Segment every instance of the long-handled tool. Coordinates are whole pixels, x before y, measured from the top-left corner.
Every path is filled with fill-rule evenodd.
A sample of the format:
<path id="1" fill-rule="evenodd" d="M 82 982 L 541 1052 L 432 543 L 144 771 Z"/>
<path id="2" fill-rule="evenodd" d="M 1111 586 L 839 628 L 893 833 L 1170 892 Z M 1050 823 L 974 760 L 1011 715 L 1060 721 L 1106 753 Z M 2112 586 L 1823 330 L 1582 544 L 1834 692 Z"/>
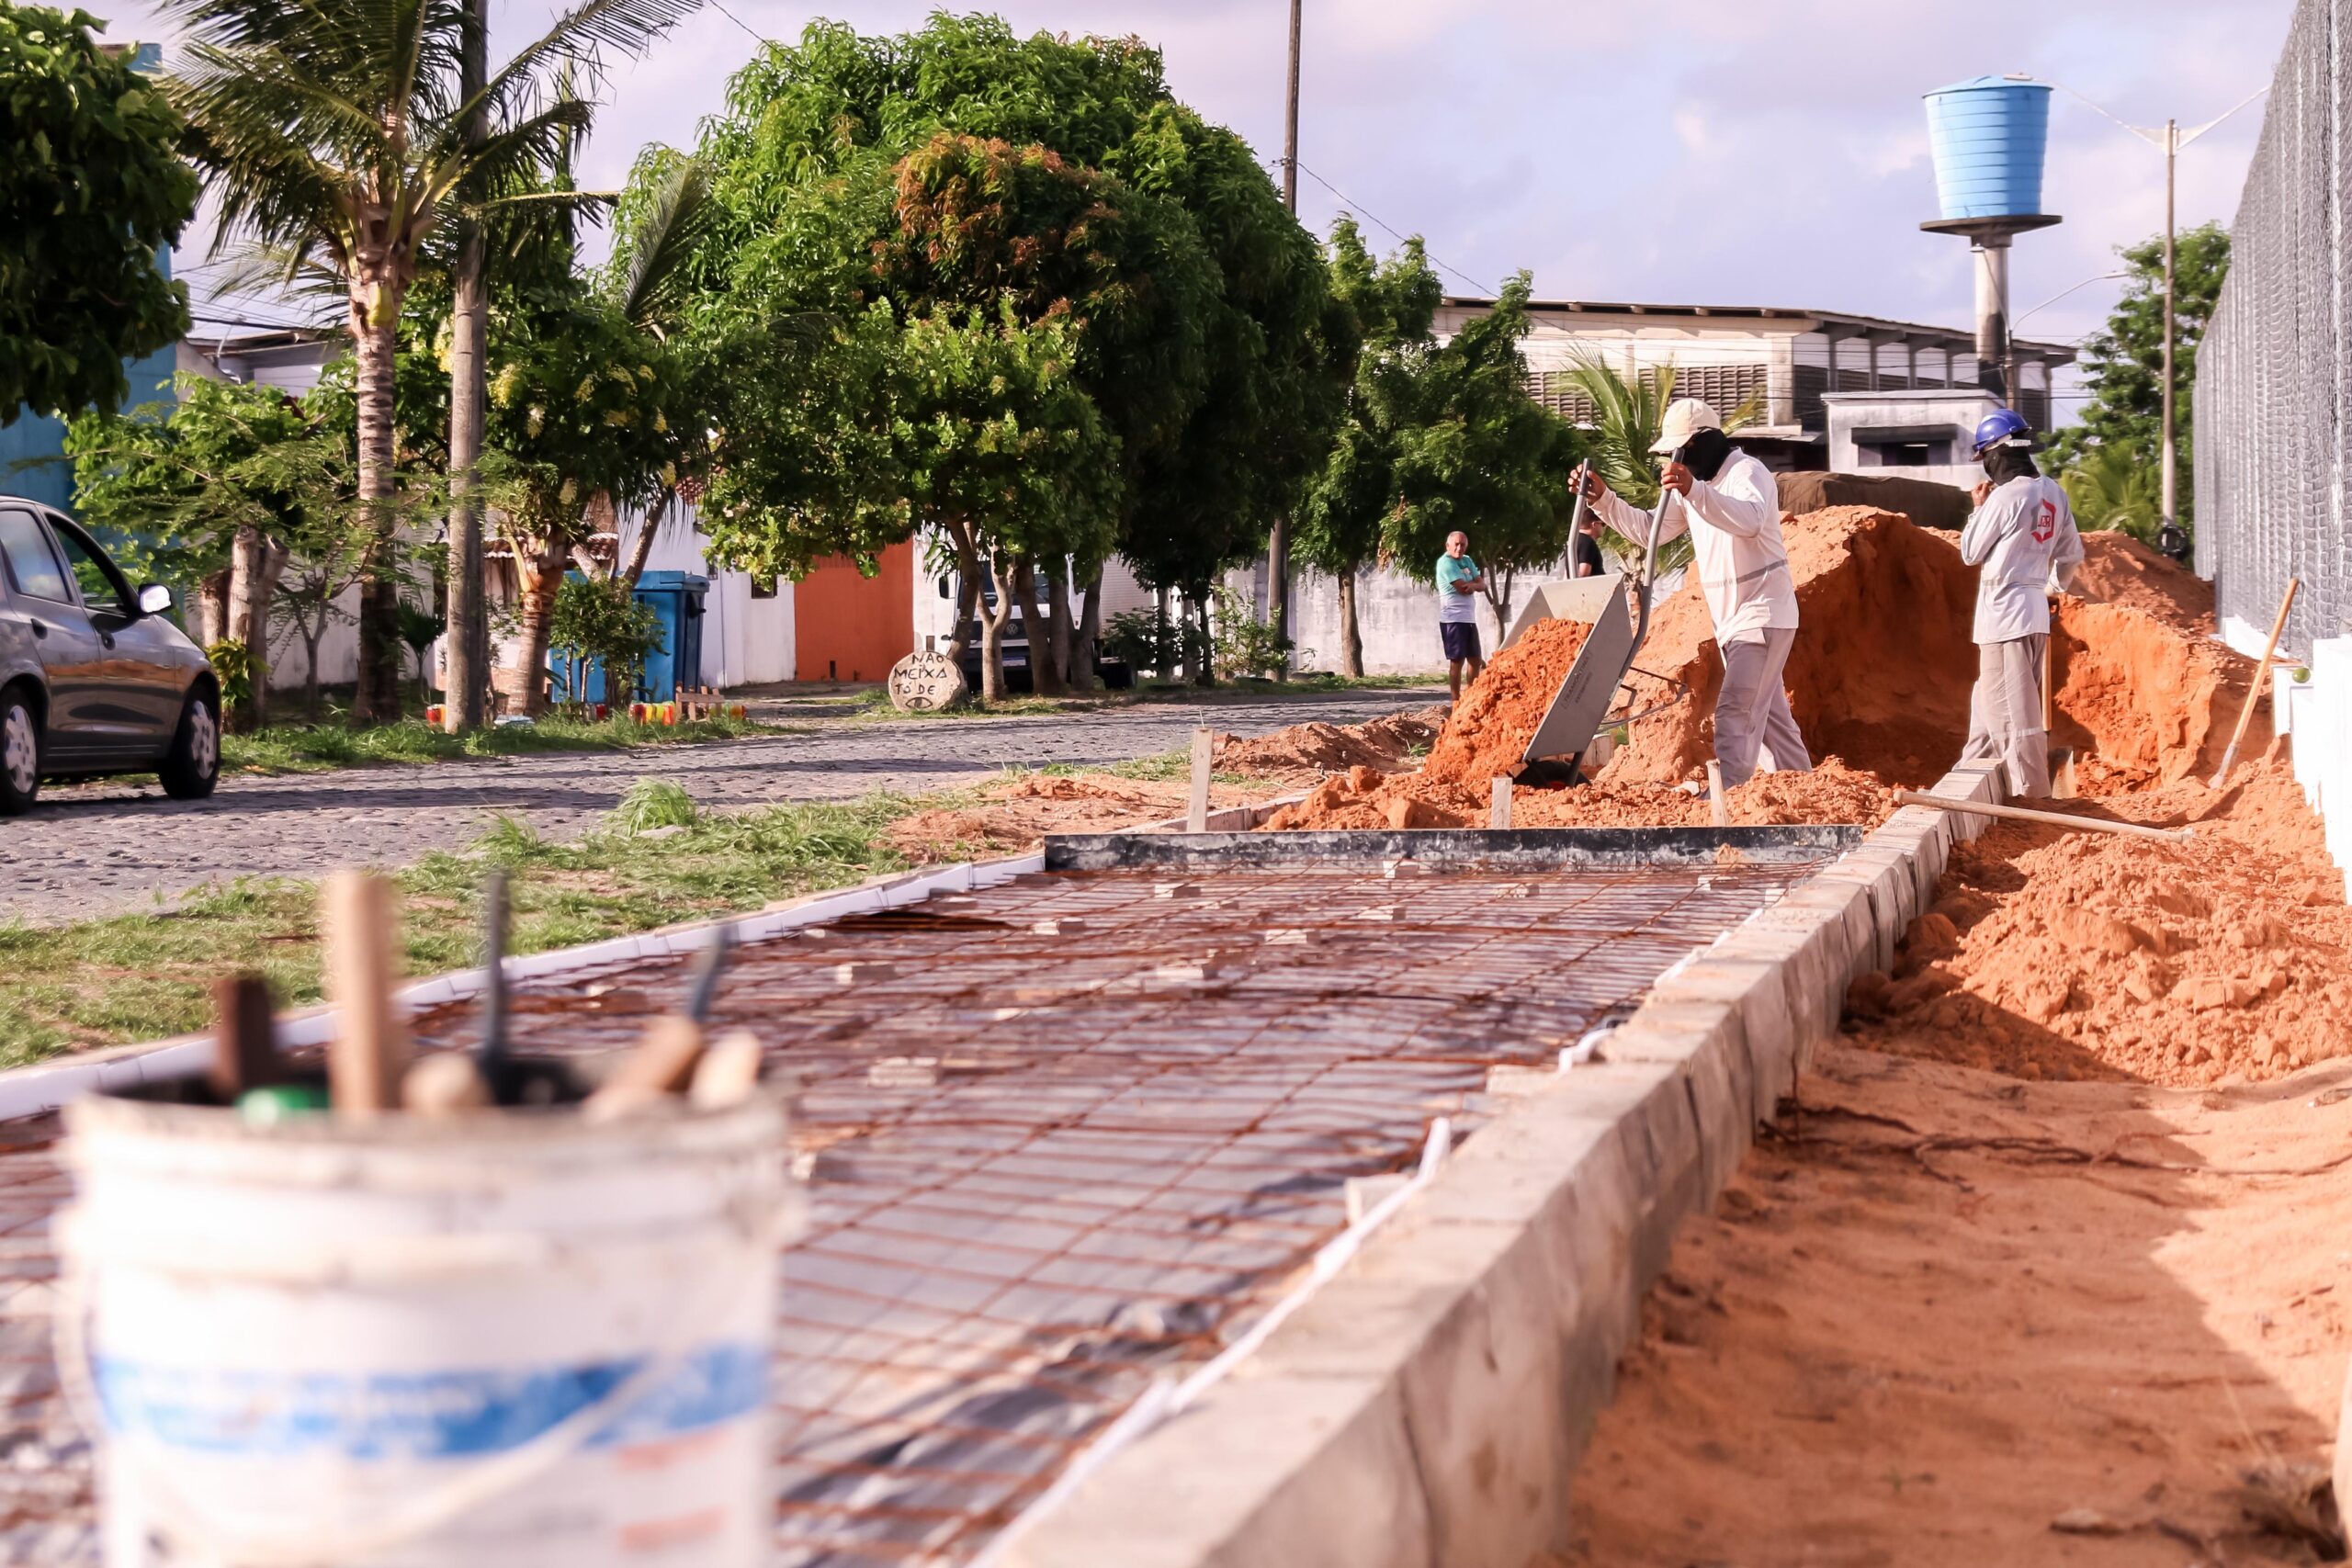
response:
<path id="1" fill-rule="evenodd" d="M 2246 733 L 2265 680 L 2272 677 L 2271 661 L 2300 586 L 2300 579 L 2290 578 L 2262 655 L 2252 678 L 2246 698 L 2219 766 L 2208 787 L 2221 790 L 2233 764 L 2237 751 Z M 2277 721 L 2276 682 L 2273 678 L 2273 723 Z"/>
<path id="2" fill-rule="evenodd" d="M 1662 485 L 1657 504 L 1650 517 L 1643 571 L 1634 585 L 1633 612 L 1629 615 L 1619 601 L 1598 616 L 1525 750 L 1520 781 L 1538 787 L 1578 783 L 1580 762 L 1596 737 L 1645 637 L 1651 615 L 1660 533 L 1672 491 Z M 1580 465 L 1572 479 L 1577 497 L 1574 525 L 1582 526 L 1589 463 Z M 1679 463 L 1682 454 L 1678 447 L 1669 460 Z"/>

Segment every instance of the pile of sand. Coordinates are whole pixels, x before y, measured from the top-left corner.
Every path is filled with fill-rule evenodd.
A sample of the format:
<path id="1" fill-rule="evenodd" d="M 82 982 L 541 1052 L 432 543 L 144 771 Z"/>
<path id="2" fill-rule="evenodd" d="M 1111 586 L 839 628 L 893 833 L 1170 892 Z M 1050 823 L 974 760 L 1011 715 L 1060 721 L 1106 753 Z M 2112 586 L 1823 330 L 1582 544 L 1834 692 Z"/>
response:
<path id="1" fill-rule="evenodd" d="M 1957 851 L 1933 910 L 1915 923 L 1894 974 L 1862 977 L 1849 997 L 1860 1043 L 1873 1049 L 1938 1058 L 2029 1078 L 2132 1078 L 2176 1085 L 2205 1084 L 2233 1074 L 2269 1077 L 2318 1059 L 2352 1054 L 2352 916 L 2313 818 L 2283 763 L 2269 760 L 2240 768 L 2232 790 L 2216 803 L 2193 780 L 2117 797 L 2084 810 L 2169 825 L 2202 814 L 2188 844 L 2005 824 Z"/>
<path id="2" fill-rule="evenodd" d="M 2120 531 L 2106 530 L 2083 535 L 2086 556 L 2071 591 L 2086 599 L 2143 611 L 2183 635 L 2210 636 L 2215 631 L 2213 587 L 2182 566 Z"/>
<path id="3" fill-rule="evenodd" d="M 1570 668 L 1589 627 L 1581 623 L 1553 619 L 1536 623 L 1513 645 L 1498 652 L 1451 714 L 1422 771 L 1432 780 L 1487 787 L 1493 777 L 1516 773 L 1528 745 Z"/>
<path id="4" fill-rule="evenodd" d="M 920 812 L 896 821 L 887 829 L 887 841 L 915 863 L 927 863 L 1033 849 L 1050 832 L 1097 832 L 1136 828 L 1183 814 L 1188 788 L 1184 783 L 1127 780 L 1106 774 L 1029 775 L 984 786 L 974 804 Z M 1243 804 L 1254 792 L 1217 785 L 1211 793 L 1215 807 Z"/>
<path id="5" fill-rule="evenodd" d="M 1267 830 L 1485 826 L 1491 813 L 1491 783 L 1485 787 L 1434 779 L 1427 773 L 1385 776 L 1369 773 L 1329 778 L 1302 800 L 1277 811 L 1263 827 Z M 1737 826 L 1828 823 L 1878 825 L 1897 808 L 1892 789 L 1872 775 L 1847 768 L 1833 759 L 1808 773 L 1762 773 L 1725 794 L 1732 822 Z M 1514 788 L 1511 821 L 1521 828 L 1660 826 L 1707 826 L 1713 819 L 1705 796 L 1657 784 L 1613 784 L 1604 781 L 1572 789 Z"/>
<path id="6" fill-rule="evenodd" d="M 1362 766 L 1387 773 L 1412 766 L 1412 750 L 1430 745 L 1449 712 L 1441 705 L 1413 713 L 1398 714 L 1344 728 L 1311 721 L 1248 739 L 1228 735 L 1216 736 L 1212 764 L 1218 771 L 1280 779 L 1304 774 L 1316 776 Z"/>

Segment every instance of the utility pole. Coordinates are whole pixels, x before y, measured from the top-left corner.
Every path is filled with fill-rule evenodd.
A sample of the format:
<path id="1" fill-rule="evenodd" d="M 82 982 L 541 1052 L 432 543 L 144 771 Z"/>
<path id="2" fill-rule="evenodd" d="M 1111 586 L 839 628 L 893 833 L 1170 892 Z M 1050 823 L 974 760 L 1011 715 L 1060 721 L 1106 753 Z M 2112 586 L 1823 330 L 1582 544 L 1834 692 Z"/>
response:
<path id="1" fill-rule="evenodd" d="M 468 212 L 459 218 L 453 298 L 449 450 L 451 508 L 447 524 L 445 728 L 455 734 L 482 726 L 490 663 L 483 561 L 483 513 L 476 470 L 481 450 L 486 412 L 486 247 L 480 219 Z M 461 98 L 470 101 L 482 92 L 487 81 L 487 0 L 467 0 L 460 59 Z M 465 125 L 468 143 L 479 146 L 486 135 L 485 117 L 479 106 Z M 480 192 L 467 189 L 460 197 L 478 197 Z"/>
<path id="2" fill-rule="evenodd" d="M 2164 248 L 2164 326 L 2162 367 L 2161 514 L 2164 527 L 2177 525 L 2175 332 L 2177 317 L 2175 263 L 2176 203 L 2175 175 L 2179 140 L 2176 119 L 2168 118 L 2165 125 L 2165 220 Z"/>
<path id="3" fill-rule="evenodd" d="M 1295 219 L 1296 210 L 1300 67 L 1303 0 L 1291 0 L 1283 189 L 1285 207 Z M 1278 513 L 1270 531 L 1268 552 L 1268 617 L 1277 642 L 1287 641 L 1290 635 L 1290 580 L 1288 541 L 1288 517 Z M 1288 670 L 1288 654 L 1283 653 L 1282 670 Z"/>

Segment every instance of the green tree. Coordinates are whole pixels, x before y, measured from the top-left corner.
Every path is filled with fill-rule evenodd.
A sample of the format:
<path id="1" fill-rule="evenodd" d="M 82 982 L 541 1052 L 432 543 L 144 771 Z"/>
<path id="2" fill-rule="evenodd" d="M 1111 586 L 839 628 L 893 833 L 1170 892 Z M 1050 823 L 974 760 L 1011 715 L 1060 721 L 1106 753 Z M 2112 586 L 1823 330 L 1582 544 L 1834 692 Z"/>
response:
<path id="1" fill-rule="evenodd" d="M 570 89 L 571 72 L 595 70 L 600 49 L 640 50 L 691 7 L 688 0 L 586 0 L 509 59 L 477 94 L 460 92 L 459 56 L 468 19 L 466 0 L 350 0 L 326 6 L 296 0 L 167 0 L 164 14 L 183 31 L 186 66 L 167 83 L 168 96 L 188 122 L 186 148 L 209 176 L 220 215 L 214 253 L 247 244 L 273 259 L 288 280 L 311 270 L 331 276 L 345 296 L 356 362 L 358 502 L 379 542 L 364 581 L 357 716 L 394 717 L 400 709 L 394 492 L 395 364 L 401 311 L 435 224 L 454 213 L 461 188 L 488 209 L 511 199 L 548 199 L 539 177 L 590 123 L 593 106 Z"/>
<path id="2" fill-rule="evenodd" d="M 1422 417 L 1425 379 L 1436 345 L 1431 328 L 1443 288 L 1418 237 L 1384 263 L 1374 263 L 1352 218 L 1343 217 L 1334 227 L 1329 250 L 1332 297 L 1344 308 L 1361 348 L 1340 423 L 1322 468 L 1308 484 L 1296 518 L 1293 543 L 1297 559 L 1337 581 L 1340 631 L 1340 673 L 1354 678 L 1364 674 L 1356 596 L 1356 575 L 1378 558 L 1388 517 L 1400 500 L 1397 468 L 1403 433 Z"/>
<path id="3" fill-rule="evenodd" d="M 2129 276 L 2106 327 L 2083 342 L 2078 363 L 2090 395 L 2076 423 L 2054 434 L 2048 446 L 2052 468 L 2063 474 L 2082 467 L 2094 450 L 2112 447 L 2148 474 L 2147 486 L 2161 495 L 2164 303 L 2162 236 L 2120 250 Z M 2175 395 L 2178 520 L 2185 528 L 2192 525 L 2191 400 L 2199 346 L 2225 277 L 2230 257 L 2230 235 L 2218 222 L 2210 222 L 2175 236 Z"/>
<path id="4" fill-rule="evenodd" d="M 720 416 L 710 505 L 722 555 L 797 572 L 815 558 L 839 552 L 865 561 L 916 530 L 933 530 L 967 584 L 959 627 L 978 606 L 981 565 L 1001 552 L 920 500 L 924 487 L 876 399 L 939 380 L 903 374 L 891 336 L 927 321 L 1068 322 L 1069 388 L 1089 400 L 1110 461 L 1109 536 L 1148 581 L 1205 589 L 1219 569 L 1249 555 L 1318 454 L 1339 400 L 1319 333 L 1329 303 L 1317 255 L 1245 144 L 1172 101 L 1156 53 L 1132 41 L 1018 37 L 995 18 L 937 16 L 919 33 L 870 39 L 835 24 L 812 25 L 796 47 L 766 49 L 738 76 L 700 143 L 718 214 L 697 265 L 706 310 L 725 322 L 740 401 Z M 1068 532 L 1069 572 L 1051 537 L 1014 574 L 1043 569 L 1048 581 L 1042 678 L 1089 671 L 1091 620 L 1070 626 L 1065 577 L 1092 581 L 1109 547 L 1092 525 Z M 818 312 L 833 323 L 818 352 L 775 339 L 775 325 Z M 1060 434 L 1074 449 L 1098 439 L 1074 423 Z M 974 407 L 975 423 L 994 423 L 1003 411 Z"/>
<path id="5" fill-rule="evenodd" d="M 15 422 L 22 408 L 65 414 L 92 405 L 114 410 L 129 393 L 123 361 L 150 354 L 176 341 L 188 328 L 185 285 L 165 280 L 156 265 L 156 252 L 175 242 L 197 204 L 198 179 L 175 151 L 182 125 L 162 94 L 119 52 L 100 47 L 92 34 L 106 25 L 86 13 L 13 5 L 0 7 L 0 426 Z"/>
<path id="6" fill-rule="evenodd" d="M 2060 477 L 2080 527 L 2086 531 L 2118 529 L 2153 547 L 2162 525 L 2161 494 L 2154 468 L 2142 464 L 2126 446 L 2092 446 Z"/>
<path id="7" fill-rule="evenodd" d="M 1595 470 L 1617 495 L 1645 512 L 1656 507 L 1661 490 L 1657 457 L 1651 450 L 1662 430 L 1665 410 L 1674 400 L 1679 373 L 1671 362 L 1641 370 L 1630 380 L 1604 361 L 1586 355 L 1572 366 L 1570 379 L 1595 407 L 1595 423 L 1587 439 L 1588 454 Z M 1732 410 L 1718 411 L 1727 433 L 1734 434 L 1757 421 L 1763 408 L 1762 395 L 1757 392 Z M 1641 543 L 1623 537 L 1612 529 L 1604 534 L 1604 549 L 1624 562 L 1634 563 L 1645 552 Z M 1659 571 L 1668 571 L 1692 558 L 1688 534 L 1660 547 Z"/>
<path id="8" fill-rule="evenodd" d="M 663 648 L 663 633 L 658 612 L 635 599 L 631 584 L 616 578 L 575 577 L 563 580 L 550 620 L 550 645 L 565 663 L 567 701 L 584 702 L 586 665 L 601 663 L 605 676 L 605 702 L 619 710 L 634 700 L 647 660 Z"/>
<path id="9" fill-rule="evenodd" d="M 1528 313 L 1531 280 L 1524 271 L 1509 280 L 1492 310 L 1470 321 L 1428 360 L 1419 394 L 1422 416 L 1399 431 L 1395 480 L 1398 500 L 1384 520 L 1383 548 L 1410 577 L 1430 583 L 1448 533 L 1464 531 L 1489 582 L 1486 592 L 1500 637 L 1508 629 L 1516 576 L 1555 566 L 1567 552 L 1573 505 L 1566 482 L 1585 443 L 1566 423 L 1529 397 L 1522 345 L 1532 325 Z"/>
<path id="10" fill-rule="evenodd" d="M 143 405 L 127 416 L 88 411 L 69 424 L 64 450 L 75 464 L 77 506 L 87 522 L 107 532 L 144 571 L 197 587 L 191 631 L 207 647 L 226 640 L 247 649 L 252 696 L 228 716 L 237 726 L 258 725 L 265 717 L 269 605 L 289 558 L 297 554 L 331 569 L 358 548 L 347 500 L 351 477 L 347 446 L 324 420 L 277 388 L 226 384 L 184 373 L 172 403 Z"/>

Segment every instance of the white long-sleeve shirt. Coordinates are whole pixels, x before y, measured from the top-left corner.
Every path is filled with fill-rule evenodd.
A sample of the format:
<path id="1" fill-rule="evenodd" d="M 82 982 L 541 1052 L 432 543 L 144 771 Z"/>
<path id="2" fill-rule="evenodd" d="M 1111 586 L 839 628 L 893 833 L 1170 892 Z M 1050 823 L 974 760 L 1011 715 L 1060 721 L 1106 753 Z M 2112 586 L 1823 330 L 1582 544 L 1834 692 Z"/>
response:
<path id="1" fill-rule="evenodd" d="M 1766 628 L 1796 629 L 1800 621 L 1781 522 L 1776 481 L 1763 463 L 1733 446 L 1713 481 L 1693 480 L 1688 497 L 1669 495 L 1659 535 L 1660 543 L 1689 532 L 1692 537 L 1693 559 L 1719 645 L 1761 641 Z M 1649 516 L 1606 491 L 1597 509 L 1609 525 L 1637 545 L 1646 544 Z"/>
<path id="2" fill-rule="evenodd" d="M 1960 541 L 1963 562 L 1981 567 L 1973 636 L 1980 645 L 2049 633 L 2048 593 L 2064 589 L 2084 558 L 2084 550 L 2066 495 L 2056 480 L 2042 475 L 2019 476 L 1998 486 L 1966 523 Z"/>

